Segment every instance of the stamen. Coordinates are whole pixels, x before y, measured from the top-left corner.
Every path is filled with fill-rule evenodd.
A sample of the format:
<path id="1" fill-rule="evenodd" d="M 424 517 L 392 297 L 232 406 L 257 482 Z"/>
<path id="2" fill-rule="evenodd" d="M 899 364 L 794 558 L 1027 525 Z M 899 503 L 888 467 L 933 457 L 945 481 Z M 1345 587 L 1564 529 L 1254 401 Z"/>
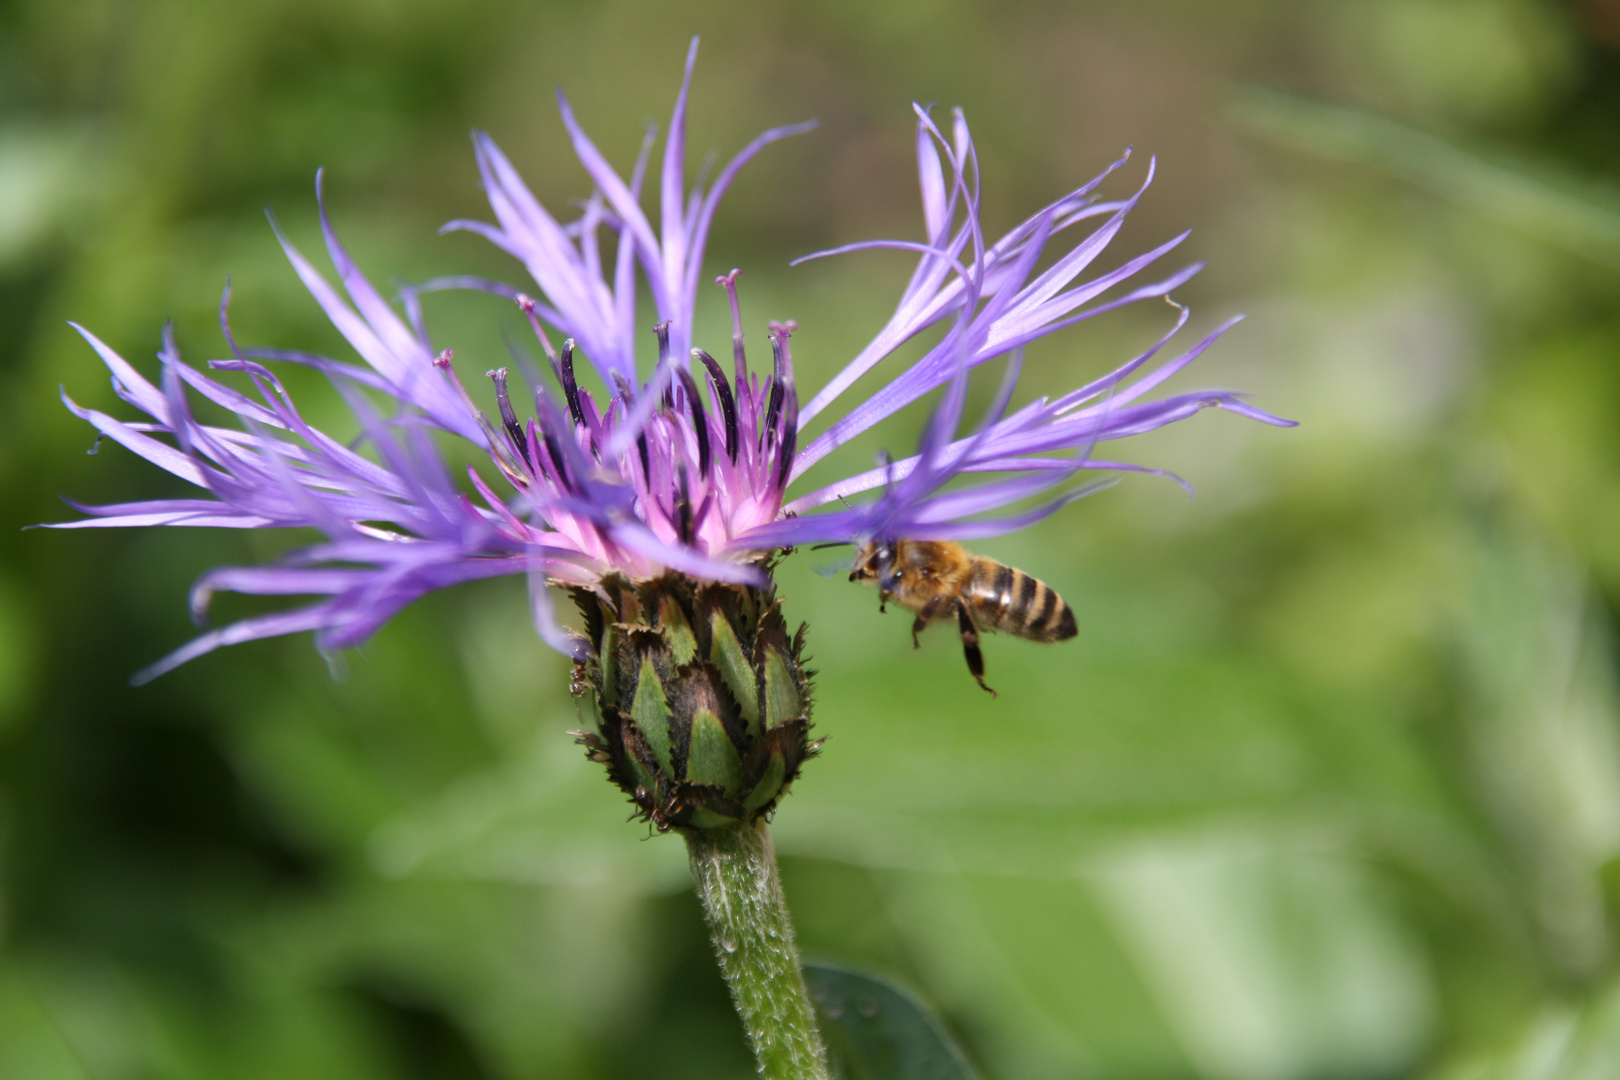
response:
<path id="1" fill-rule="evenodd" d="M 693 514 L 692 529 L 694 537 L 701 531 L 709 514 L 716 504 L 715 493 L 711 489 Z"/>
<path id="2" fill-rule="evenodd" d="M 550 363 L 555 377 L 562 388 L 570 417 L 576 426 L 586 423 L 580 400 L 580 391 L 574 374 L 573 359 L 576 343 L 572 337 L 564 340 L 560 356 L 553 347 L 536 313 L 537 304 L 532 298 L 520 293 L 515 299 L 526 316 Z"/>
<path id="3" fill-rule="evenodd" d="M 695 380 L 691 374 L 684 366 L 675 371 L 690 401 L 690 408 L 698 449 L 700 476 L 706 480 L 710 472 L 711 453 L 706 416 Z"/>
<path id="4" fill-rule="evenodd" d="M 719 276 L 715 280 L 716 284 L 724 287 L 728 293 L 733 325 L 733 346 L 737 394 L 740 399 L 748 394 L 748 368 L 746 359 L 745 344 L 736 285 L 741 269 L 734 268 L 728 275 Z"/>
<path id="5" fill-rule="evenodd" d="M 517 419 L 510 400 L 508 386 L 509 368 L 502 367 L 485 373 L 494 383 L 499 411 L 506 431 L 518 451 L 519 457 L 525 461 L 529 459 L 528 443 L 523 430 Z"/>
<path id="6" fill-rule="evenodd" d="M 477 408 L 461 383 L 453 368 L 452 361 L 455 354 L 453 349 L 446 348 L 437 355 L 432 362 L 433 366 L 443 371 L 449 379 L 465 403 L 474 413 L 478 412 Z"/>
<path id="7" fill-rule="evenodd" d="M 587 437 L 587 445 L 593 457 L 600 462 L 600 444 L 603 438 L 603 413 L 598 408 L 589 390 L 580 389 L 578 401 Z"/>
<path id="8" fill-rule="evenodd" d="M 780 376 L 780 348 L 774 335 L 778 324 L 772 322 L 771 327 L 772 346 L 777 372 L 769 381 L 769 395 L 765 423 L 760 435 L 762 450 L 774 445 L 776 438 L 776 422 L 780 412 L 783 400 L 783 388 Z"/>
<path id="9" fill-rule="evenodd" d="M 551 474 L 560 487 L 572 494 L 578 494 L 578 486 L 569 470 L 560 445 L 557 441 L 551 426 L 543 426 L 535 419 L 530 419 L 529 426 L 531 440 L 544 446 L 551 462 Z"/>
<path id="10" fill-rule="evenodd" d="M 517 486 L 525 486 L 529 483 L 528 470 L 513 457 L 504 439 L 472 399 L 452 366 L 453 350 L 446 348 L 432 361 L 433 365 L 443 371 L 486 437 L 492 457 L 505 475 Z"/>
<path id="11" fill-rule="evenodd" d="M 726 453 L 732 463 L 736 463 L 739 444 L 736 406 L 732 395 L 731 388 L 718 363 L 710 354 L 699 348 L 694 348 L 692 352 L 694 357 L 700 361 L 708 371 L 716 399 L 722 412 L 726 436 Z"/>
<path id="12" fill-rule="evenodd" d="M 519 341 L 511 329 L 503 326 L 501 330 L 501 336 L 510 360 L 511 366 L 516 368 L 524 386 L 533 387 L 541 384 L 541 371 L 530 351 L 525 344 Z"/>
<path id="13" fill-rule="evenodd" d="M 677 468 L 678 495 L 673 516 L 678 538 L 683 545 L 691 546 L 693 537 L 693 518 L 686 467 L 682 462 Z"/>
<path id="14" fill-rule="evenodd" d="M 662 368 L 668 363 L 669 355 L 669 320 L 659 322 L 652 328 L 658 340 L 658 349 L 657 370 Z M 673 387 L 673 380 L 665 385 L 663 396 L 663 404 L 665 408 L 674 411 L 675 405 Z"/>
<path id="15" fill-rule="evenodd" d="M 773 383 L 772 402 L 773 408 L 779 400 L 783 403 L 782 423 L 777 480 L 778 488 L 785 487 L 796 449 L 798 410 L 798 401 L 793 374 L 789 339 L 798 324 L 790 319 L 787 323 L 771 323 L 770 328 L 775 364 L 775 377 Z"/>
<path id="16" fill-rule="evenodd" d="M 558 378 L 562 385 L 570 414 L 575 424 L 582 424 L 586 423 L 580 400 L 580 391 L 575 378 L 573 364 L 573 355 L 575 348 L 575 339 L 569 338 L 564 341 L 561 355 L 557 363 Z"/>
<path id="17" fill-rule="evenodd" d="M 637 436 L 637 440 L 639 455 L 648 487 L 651 488 L 650 454 L 646 436 L 646 425 L 643 425 L 641 432 Z M 633 404 L 633 395 L 630 385 L 621 373 L 614 372 L 613 377 L 619 392 L 618 396 L 623 404 L 622 413 L 628 413 Z"/>
<path id="18" fill-rule="evenodd" d="M 544 352 L 555 368 L 557 363 L 557 354 L 550 342 L 536 313 L 537 303 L 525 294 L 519 293 L 515 298 L 516 302 L 527 318 L 542 347 Z"/>
<path id="19" fill-rule="evenodd" d="M 454 353 L 453 349 L 446 348 L 431 363 L 446 374 L 453 387 L 481 428 L 488 434 L 493 433 L 493 427 L 473 400 L 456 373 L 452 364 Z"/>

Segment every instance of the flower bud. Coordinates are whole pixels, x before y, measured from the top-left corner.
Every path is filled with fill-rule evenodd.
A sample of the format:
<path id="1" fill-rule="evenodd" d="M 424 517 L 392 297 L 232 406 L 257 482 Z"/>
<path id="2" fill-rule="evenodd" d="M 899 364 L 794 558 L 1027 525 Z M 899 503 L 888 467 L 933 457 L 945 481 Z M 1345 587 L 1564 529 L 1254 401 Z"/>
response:
<path id="1" fill-rule="evenodd" d="M 572 588 L 591 646 L 588 657 L 576 664 L 572 687 L 587 729 L 576 734 L 591 759 L 606 764 L 610 776 L 657 829 L 735 827 L 770 813 L 819 744 L 808 741 L 812 673 L 802 666 L 805 626 L 790 640 L 774 590 L 699 581 L 675 573 L 636 583 L 616 574 L 604 578 L 593 588 Z"/>

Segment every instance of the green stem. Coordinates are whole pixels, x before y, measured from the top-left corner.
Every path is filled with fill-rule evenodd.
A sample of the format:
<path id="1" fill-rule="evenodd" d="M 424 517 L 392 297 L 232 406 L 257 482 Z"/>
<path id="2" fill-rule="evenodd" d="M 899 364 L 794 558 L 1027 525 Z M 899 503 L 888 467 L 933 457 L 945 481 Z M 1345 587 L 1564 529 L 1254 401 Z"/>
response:
<path id="1" fill-rule="evenodd" d="M 685 833 L 696 887 L 706 915 L 721 968 L 759 1064 L 760 1075 L 769 1080 L 828 1080 L 827 1055 L 817 1028 L 799 962 L 792 925 L 781 888 L 768 829 L 763 820 L 741 828 L 690 829 Z"/>

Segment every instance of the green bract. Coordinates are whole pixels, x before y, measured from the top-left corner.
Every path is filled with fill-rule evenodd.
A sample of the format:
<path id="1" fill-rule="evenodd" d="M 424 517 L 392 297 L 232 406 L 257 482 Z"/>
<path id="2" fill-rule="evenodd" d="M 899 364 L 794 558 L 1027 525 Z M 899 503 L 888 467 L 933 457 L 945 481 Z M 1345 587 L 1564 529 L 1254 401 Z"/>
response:
<path id="1" fill-rule="evenodd" d="M 696 581 L 676 573 L 638 583 L 613 574 L 592 588 L 571 589 L 590 640 L 590 654 L 576 665 L 573 688 L 588 729 L 577 733 L 590 758 L 607 766 L 611 779 L 629 795 L 644 818 L 660 829 L 733 827 L 769 814 L 819 743 L 809 742 L 812 673 L 802 666 L 805 626 L 790 639 L 773 589 Z"/>

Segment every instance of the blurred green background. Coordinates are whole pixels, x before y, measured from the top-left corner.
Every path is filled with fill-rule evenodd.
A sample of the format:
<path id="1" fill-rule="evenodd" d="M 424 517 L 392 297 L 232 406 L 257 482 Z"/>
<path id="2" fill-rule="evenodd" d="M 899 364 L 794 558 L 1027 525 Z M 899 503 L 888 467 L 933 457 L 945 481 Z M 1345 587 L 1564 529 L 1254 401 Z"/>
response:
<path id="1" fill-rule="evenodd" d="M 521 584 L 503 581 L 429 598 L 330 671 L 305 638 L 241 646 L 134 690 L 126 677 L 191 636 L 185 589 L 211 565 L 275 557 L 289 537 L 189 532 L 50 534 L 19 526 L 69 516 L 58 496 L 116 502 L 176 488 L 114 445 L 97 454 L 56 393 L 127 416 L 71 317 L 149 370 L 165 318 L 194 362 L 224 353 L 214 312 L 228 273 L 241 340 L 347 354 L 283 259 L 260 212 L 269 205 L 306 252 L 318 250 L 312 175 L 325 165 L 334 223 L 374 281 L 521 271 L 472 236 L 434 236 L 445 219 L 484 216 L 466 132 L 488 128 L 554 209 L 587 192 L 550 98 L 563 83 L 588 129 L 621 167 L 671 104 L 688 35 L 701 32 L 691 146 L 728 154 L 763 127 L 819 116 L 820 130 L 769 150 L 737 184 L 710 248 L 715 271 L 742 265 L 748 319 L 797 318 L 801 386 L 816 387 L 881 324 L 907 276 L 905 258 L 871 254 L 787 269 L 790 257 L 855 238 L 919 235 L 909 101 L 965 106 L 979 143 L 989 226 L 997 230 L 1098 171 L 1128 143 L 1159 156 L 1160 176 L 1114 247 L 1116 260 L 1194 226 L 1184 252 L 1211 264 L 1179 297 L 1196 311 L 1186 342 L 1236 310 L 1250 316 L 1177 384 L 1239 387 L 1303 426 L 1287 433 L 1214 413 L 1128 445 L 1126 458 L 1182 471 L 1200 493 L 1139 477 L 983 551 L 1043 577 L 1074 604 L 1083 632 L 1061 648 L 989 639 L 990 701 L 973 687 L 946 632 L 911 650 L 904 619 L 824 570 L 837 553 L 798 554 L 781 574 L 790 618 L 810 621 L 824 748 L 776 819 L 784 875 L 807 953 L 885 974 L 932 1001 L 989 1078 L 1531 1080 L 1620 1076 L 1620 714 L 1615 679 L 1620 563 L 1620 4 L 1534 0 L 606 3 L 420 0 L 13 0 L 0 6 L 0 915 L 0 1076 L 49 1079 L 745 1077 L 752 1069 L 713 963 L 676 838 L 650 838 L 572 743 L 566 667 L 528 629 Z M 1135 355 L 1169 320 L 1158 306 L 1091 323 L 1032 350 L 1024 393 L 1061 390 Z M 498 363 L 517 313 L 485 296 L 430 297 L 430 324 L 472 364 Z M 294 377 L 305 415 L 342 430 L 336 395 Z M 905 451 L 919 417 L 907 413 L 884 437 Z M 725 342 L 713 297 L 699 341 Z M 1139 155 L 1111 189 L 1129 191 L 1146 166 Z M 872 444 L 817 474 L 867 465 Z"/>

